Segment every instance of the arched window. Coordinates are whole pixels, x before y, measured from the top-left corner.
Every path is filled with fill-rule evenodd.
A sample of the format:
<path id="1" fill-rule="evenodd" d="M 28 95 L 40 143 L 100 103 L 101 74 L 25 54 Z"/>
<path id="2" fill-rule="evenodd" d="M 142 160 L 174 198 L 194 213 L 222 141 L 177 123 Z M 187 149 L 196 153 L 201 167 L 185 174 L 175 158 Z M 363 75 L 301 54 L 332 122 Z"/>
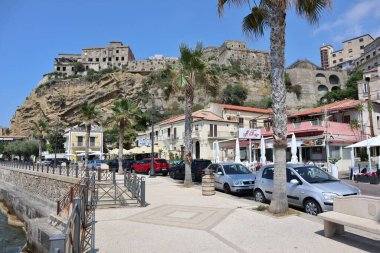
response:
<path id="1" fill-rule="evenodd" d="M 339 84 L 340 80 L 339 79 L 336 75 L 330 75 L 329 80 L 330 84 Z"/>

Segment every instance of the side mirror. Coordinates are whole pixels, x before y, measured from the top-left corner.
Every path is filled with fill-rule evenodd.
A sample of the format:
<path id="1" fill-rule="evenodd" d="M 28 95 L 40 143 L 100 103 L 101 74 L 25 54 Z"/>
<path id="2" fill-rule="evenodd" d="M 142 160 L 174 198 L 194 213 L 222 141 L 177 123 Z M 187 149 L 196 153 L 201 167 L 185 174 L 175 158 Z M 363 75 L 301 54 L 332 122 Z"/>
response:
<path id="1" fill-rule="evenodd" d="M 216 173 L 219 175 L 223 175 L 223 173 L 219 171 L 219 172 Z"/>
<path id="2" fill-rule="evenodd" d="M 290 182 L 291 184 L 298 185 L 299 183 L 300 182 L 296 179 L 292 179 Z"/>

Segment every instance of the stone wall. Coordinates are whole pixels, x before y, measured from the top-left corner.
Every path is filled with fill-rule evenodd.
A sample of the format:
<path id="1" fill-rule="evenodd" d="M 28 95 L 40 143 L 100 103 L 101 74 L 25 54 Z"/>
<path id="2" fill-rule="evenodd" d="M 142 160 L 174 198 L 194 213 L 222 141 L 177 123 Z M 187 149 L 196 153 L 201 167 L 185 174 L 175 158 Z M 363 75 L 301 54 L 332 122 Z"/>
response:
<path id="1" fill-rule="evenodd" d="M 6 182 L 15 186 L 29 193 L 39 197 L 53 201 L 55 201 L 59 199 L 63 196 L 69 191 L 70 187 L 74 185 L 79 182 L 79 178 L 74 178 L 45 173 L 27 170 L 4 167 L 0 167 L 0 181 Z"/>

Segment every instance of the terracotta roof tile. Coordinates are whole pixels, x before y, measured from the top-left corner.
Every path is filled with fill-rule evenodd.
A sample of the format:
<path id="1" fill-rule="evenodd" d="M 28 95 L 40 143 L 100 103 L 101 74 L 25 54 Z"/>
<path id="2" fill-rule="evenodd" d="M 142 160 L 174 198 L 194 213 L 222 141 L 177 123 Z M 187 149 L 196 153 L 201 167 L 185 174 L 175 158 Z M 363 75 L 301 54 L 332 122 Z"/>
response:
<path id="1" fill-rule="evenodd" d="M 350 109 L 355 108 L 358 104 L 363 103 L 363 102 L 359 100 L 345 99 L 347 100 L 340 101 L 326 105 L 326 106 L 321 106 L 316 108 L 312 108 L 300 111 L 296 113 L 289 116 L 288 117 L 290 118 L 299 116 L 303 116 L 315 114 L 323 114 L 326 107 L 328 112 L 329 111 L 339 110 Z"/>
<path id="2" fill-rule="evenodd" d="M 206 110 L 200 110 L 192 113 L 193 119 L 196 120 L 202 120 L 215 121 L 228 122 L 232 122 L 228 120 L 226 120 L 211 112 Z M 181 115 L 175 116 L 158 123 L 158 125 L 162 126 L 163 125 L 170 124 L 176 122 L 181 121 L 185 119 L 185 115 L 183 114 Z"/>
<path id="3" fill-rule="evenodd" d="M 254 108 L 250 107 L 240 106 L 225 104 L 216 103 L 212 103 L 220 106 L 226 109 L 234 110 L 245 111 L 260 113 L 265 114 L 272 114 L 272 110 L 268 109 Z"/>

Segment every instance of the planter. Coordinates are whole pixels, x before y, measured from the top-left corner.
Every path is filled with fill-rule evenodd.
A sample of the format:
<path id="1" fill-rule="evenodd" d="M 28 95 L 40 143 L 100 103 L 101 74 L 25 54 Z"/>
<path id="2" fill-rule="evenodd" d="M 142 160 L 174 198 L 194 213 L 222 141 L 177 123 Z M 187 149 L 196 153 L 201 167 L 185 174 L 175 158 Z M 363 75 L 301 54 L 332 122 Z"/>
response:
<path id="1" fill-rule="evenodd" d="M 360 182 L 369 183 L 370 181 L 370 177 L 366 175 L 356 175 L 355 177 L 354 175 L 354 180 L 358 182 Z"/>

